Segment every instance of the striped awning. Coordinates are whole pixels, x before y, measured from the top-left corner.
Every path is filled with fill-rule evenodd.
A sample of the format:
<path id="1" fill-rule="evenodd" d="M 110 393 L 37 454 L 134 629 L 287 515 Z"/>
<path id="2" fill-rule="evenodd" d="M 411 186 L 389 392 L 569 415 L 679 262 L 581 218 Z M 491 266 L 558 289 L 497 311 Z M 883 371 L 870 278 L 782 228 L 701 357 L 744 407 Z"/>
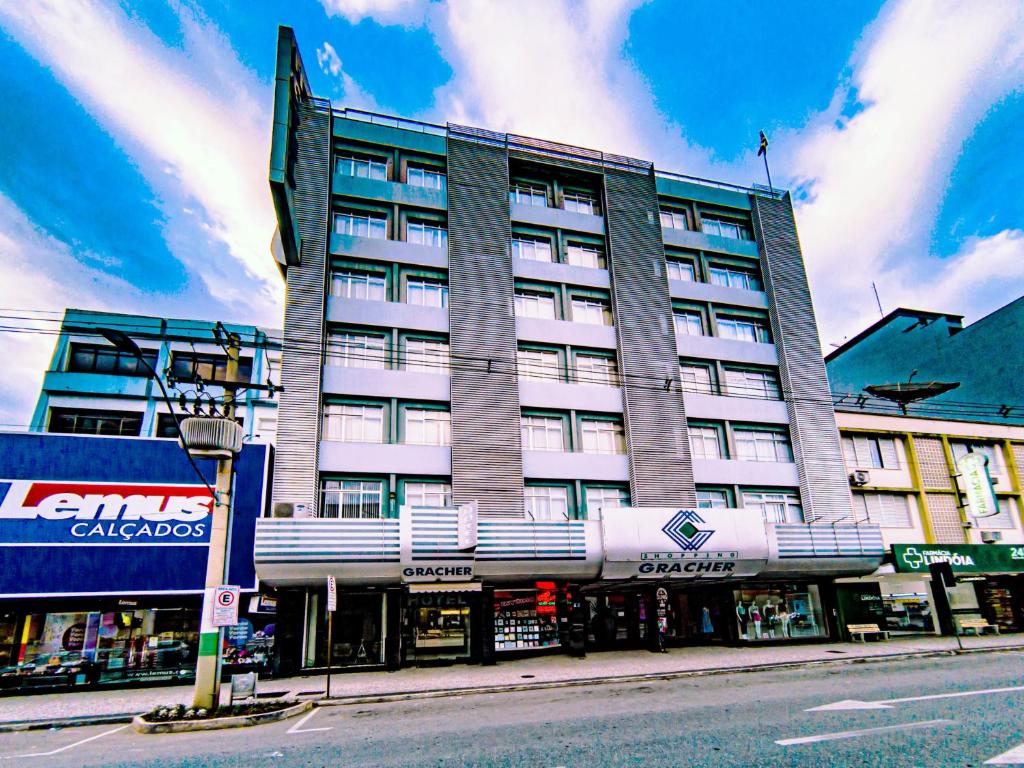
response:
<path id="1" fill-rule="evenodd" d="M 407 585 L 411 594 L 422 593 L 432 593 L 473 592 L 478 592 L 482 590 L 482 582 L 437 582 L 433 583 L 415 583 Z"/>

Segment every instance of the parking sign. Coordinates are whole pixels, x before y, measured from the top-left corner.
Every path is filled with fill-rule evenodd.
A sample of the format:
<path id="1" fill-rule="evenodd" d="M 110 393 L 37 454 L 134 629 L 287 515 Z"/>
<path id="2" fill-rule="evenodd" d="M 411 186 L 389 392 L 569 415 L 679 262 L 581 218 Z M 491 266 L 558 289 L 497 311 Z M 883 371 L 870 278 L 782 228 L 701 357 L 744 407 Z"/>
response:
<path id="1" fill-rule="evenodd" d="M 240 586 L 221 585 L 214 588 L 214 602 L 212 622 L 213 626 L 218 627 L 234 626 L 238 624 L 238 617 L 240 593 Z"/>

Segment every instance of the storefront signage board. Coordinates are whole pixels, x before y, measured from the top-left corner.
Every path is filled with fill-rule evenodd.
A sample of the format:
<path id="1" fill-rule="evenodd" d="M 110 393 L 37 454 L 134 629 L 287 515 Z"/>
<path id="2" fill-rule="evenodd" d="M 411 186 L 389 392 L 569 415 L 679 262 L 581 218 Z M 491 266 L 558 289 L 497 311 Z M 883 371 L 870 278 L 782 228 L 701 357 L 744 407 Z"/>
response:
<path id="1" fill-rule="evenodd" d="M 927 544 L 897 545 L 893 544 L 892 548 L 896 571 L 901 572 L 928 574 L 930 563 L 949 562 L 954 573 L 1024 573 L 1024 546 L 1006 545 L 935 545 Z"/>
<path id="2" fill-rule="evenodd" d="M 210 495 L 198 481 L 187 457 L 175 441 L 143 438 L 119 438 L 31 433 L 0 435 L 0 568 L 0 597 L 93 595 L 198 594 L 203 592 L 210 524 Z M 227 578 L 247 591 L 255 588 L 256 578 L 252 557 L 256 520 L 265 510 L 269 446 L 247 444 L 235 463 L 236 477 L 230 528 L 231 550 Z M 198 460 L 210 483 L 215 479 L 215 462 Z"/>
<path id="3" fill-rule="evenodd" d="M 961 457 L 957 462 L 957 466 L 963 477 L 964 486 L 967 503 L 971 516 L 978 518 L 984 518 L 998 514 L 999 508 L 988 467 L 988 457 L 978 452 L 970 452 Z"/>
<path id="4" fill-rule="evenodd" d="M 473 551 L 462 551 L 460 544 L 467 540 L 460 532 L 461 525 L 466 519 L 467 513 L 459 509 L 448 509 L 412 507 L 403 507 L 400 514 L 399 533 L 401 564 L 401 580 L 405 583 L 428 582 L 471 582 L 475 575 L 475 555 Z"/>
<path id="5" fill-rule="evenodd" d="M 603 522 L 605 556 L 602 579 L 637 578 L 659 580 L 723 579 L 754 576 L 765 568 L 769 555 L 765 525 L 759 511 L 745 509 L 638 508 L 604 509 Z"/>

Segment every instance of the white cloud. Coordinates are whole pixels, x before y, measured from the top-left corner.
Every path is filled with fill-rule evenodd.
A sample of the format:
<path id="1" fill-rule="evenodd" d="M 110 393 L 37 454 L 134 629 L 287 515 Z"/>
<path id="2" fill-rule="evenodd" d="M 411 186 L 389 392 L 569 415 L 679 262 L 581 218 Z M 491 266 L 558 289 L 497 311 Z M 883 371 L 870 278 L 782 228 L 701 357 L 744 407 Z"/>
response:
<path id="1" fill-rule="evenodd" d="M 55 337 L 46 333 L 58 329 L 62 310 L 68 306 L 102 310 L 112 308 L 105 297 L 116 297 L 117 311 L 131 311 L 130 307 L 142 307 L 146 302 L 134 287 L 113 276 L 87 265 L 93 255 L 82 252 L 38 229 L 12 201 L 0 195 L 0 299 L 0 305 L 11 318 L 4 322 L 3 326 L 25 328 L 26 332 L 0 331 L 0 357 L 4 362 L 4 375 L 0 381 L 0 428 L 27 425 L 55 344 Z M 30 316 L 41 318 L 34 321 L 17 319 Z"/>
<path id="2" fill-rule="evenodd" d="M 194 199 L 202 208 L 201 224 L 211 241 L 225 245 L 233 263 L 215 263 L 204 244 L 188 243 L 179 233 L 171 249 L 203 279 L 211 295 L 244 310 L 250 319 L 277 324 L 283 287 L 268 249 L 275 223 L 266 177 L 269 140 L 270 89 L 239 63 L 226 39 L 210 24 L 187 9 L 178 14 L 184 37 L 183 50 L 171 49 L 146 28 L 120 10 L 89 0 L 77 3 L 43 0 L 29 4 L 0 4 L 0 20 L 12 36 L 54 73 L 124 147 L 153 185 L 167 196 Z M 169 215 L 180 212 L 180 204 Z"/>
<path id="3" fill-rule="evenodd" d="M 399 24 L 405 26 L 414 26 L 421 22 L 427 4 L 426 0 L 322 0 L 323 5 L 328 14 L 342 17 L 355 24 L 367 18 L 371 18 L 382 24 Z"/>
<path id="4" fill-rule="evenodd" d="M 341 73 L 342 67 L 342 63 L 334 47 L 329 42 L 324 41 L 322 47 L 317 49 L 316 53 L 318 63 L 322 71 L 326 74 L 337 76 Z"/>
<path id="5" fill-rule="evenodd" d="M 823 339 L 830 341 L 854 333 L 875 318 L 870 283 L 876 280 L 888 309 L 926 297 L 934 308 L 960 313 L 972 290 L 984 291 L 986 283 L 959 284 L 949 282 L 965 276 L 958 262 L 993 247 L 1004 253 L 1012 239 L 998 235 L 986 246 L 971 241 L 946 264 L 929 255 L 929 238 L 963 143 L 991 107 L 1024 81 L 1024 16 L 1021 4 L 1006 2 L 958 3 L 909 0 L 889 6 L 865 35 L 853 62 L 853 79 L 838 90 L 831 109 L 807 129 L 787 139 L 796 183 L 810 195 L 796 206 L 800 233 L 815 293 Z M 845 118 L 840 109 L 851 97 L 859 111 Z M 934 304 L 941 296 L 951 303 L 941 307 Z M 919 288 L 923 283 L 932 289 L 923 295 Z M 925 274 L 938 274 L 938 279 L 921 279 Z"/>

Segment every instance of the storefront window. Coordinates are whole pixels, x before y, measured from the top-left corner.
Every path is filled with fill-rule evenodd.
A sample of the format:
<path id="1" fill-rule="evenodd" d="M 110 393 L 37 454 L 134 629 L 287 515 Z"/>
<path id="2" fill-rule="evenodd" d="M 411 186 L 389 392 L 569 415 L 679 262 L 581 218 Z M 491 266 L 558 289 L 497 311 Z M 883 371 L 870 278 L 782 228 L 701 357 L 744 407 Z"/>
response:
<path id="1" fill-rule="evenodd" d="M 735 610 L 740 640 L 763 642 L 775 640 L 822 637 L 827 635 L 818 587 L 814 585 L 790 584 L 778 584 L 734 590 Z"/>
<path id="2" fill-rule="evenodd" d="M 935 628 L 927 587 L 924 581 L 896 581 L 882 580 L 881 587 L 883 606 L 885 612 L 886 630 L 897 632 L 934 632 Z"/>
<path id="3" fill-rule="evenodd" d="M 556 585 L 552 582 L 539 582 L 536 589 L 502 591 L 495 591 L 495 651 L 510 651 L 534 648 L 557 647 L 559 643 L 556 613 Z"/>
<path id="4" fill-rule="evenodd" d="M 332 620 L 332 643 L 331 666 L 340 667 L 378 665 L 383 663 L 383 647 L 384 595 L 380 593 L 339 593 L 337 607 Z M 327 661 L 328 626 L 325 594 L 313 593 L 309 595 L 308 611 L 307 646 L 304 662 L 306 667 L 326 667 Z"/>
<path id="5" fill-rule="evenodd" d="M 30 686 L 67 685 L 150 679 L 186 678 L 194 675 L 198 644 L 199 610 L 177 609 L 135 609 L 104 612 L 76 612 L 26 615 L 16 658 L 10 660 L 7 675 L 22 678 L 21 684 Z"/>
<path id="6" fill-rule="evenodd" d="M 465 658 L 470 655 L 470 612 L 469 599 L 466 593 L 438 593 L 413 594 L 409 596 L 408 617 L 412 633 L 412 642 L 408 656 L 413 661 Z"/>

